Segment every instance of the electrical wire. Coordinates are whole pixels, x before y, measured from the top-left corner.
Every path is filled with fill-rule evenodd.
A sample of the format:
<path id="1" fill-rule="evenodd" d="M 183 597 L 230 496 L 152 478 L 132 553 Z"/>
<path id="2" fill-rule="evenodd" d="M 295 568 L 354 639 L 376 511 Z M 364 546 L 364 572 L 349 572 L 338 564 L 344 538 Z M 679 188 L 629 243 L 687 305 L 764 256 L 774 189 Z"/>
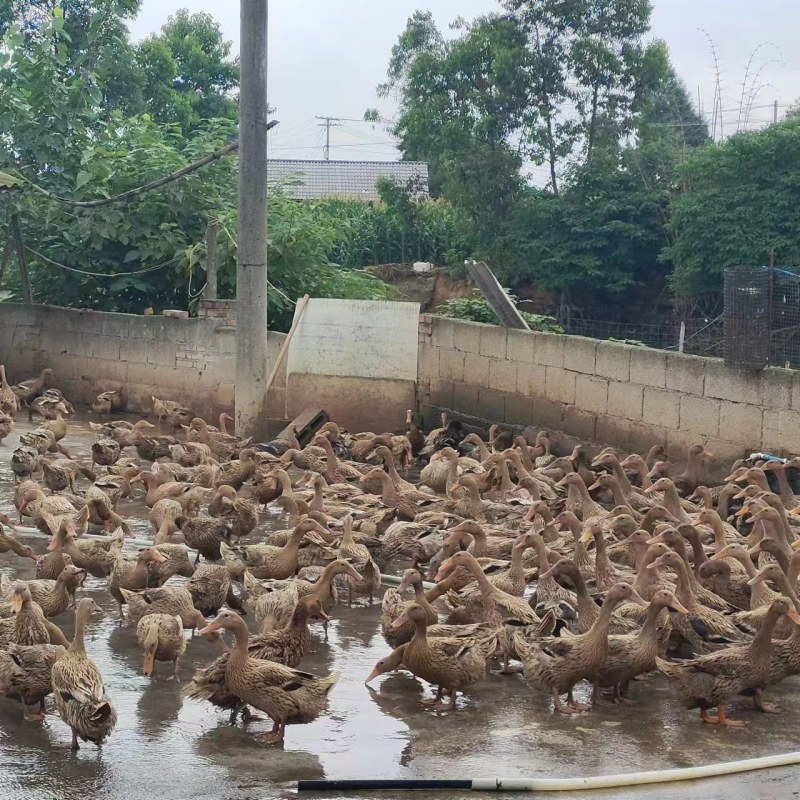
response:
<path id="1" fill-rule="evenodd" d="M 180 260 L 183 256 L 176 256 L 160 264 L 140 270 L 130 272 L 110 273 L 100 273 L 83 270 L 68 266 L 47 257 L 25 244 L 25 249 L 37 258 L 48 264 L 70 272 L 94 277 L 107 278 L 113 278 L 145 274 L 156 271 Z"/>

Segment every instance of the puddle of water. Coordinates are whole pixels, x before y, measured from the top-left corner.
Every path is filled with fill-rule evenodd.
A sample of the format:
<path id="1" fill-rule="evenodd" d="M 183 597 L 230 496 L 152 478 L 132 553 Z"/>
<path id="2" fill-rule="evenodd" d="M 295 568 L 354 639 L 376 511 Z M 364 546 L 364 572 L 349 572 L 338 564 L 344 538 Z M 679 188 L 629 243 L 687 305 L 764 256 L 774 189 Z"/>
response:
<path id="1" fill-rule="evenodd" d="M 216 652 L 200 637 L 190 641 L 179 672 L 181 683 L 166 678 L 170 665 L 159 665 L 154 681 L 143 677 L 134 626 L 117 624 L 116 605 L 101 580 L 89 579 L 87 589 L 105 612 L 91 621 L 86 650 L 100 668 L 119 713 L 119 723 L 102 751 L 86 743 L 76 755 L 69 752 L 69 729 L 56 717 L 41 723 L 23 722 L 20 704 L 0 698 L 0 796 L 6 800 L 38 797 L 71 800 L 94 798 L 233 798 L 276 797 L 283 794 L 282 783 L 300 779 L 343 778 L 565 777 L 701 765 L 799 749 L 795 678 L 770 691 L 770 698 L 784 707 L 784 716 L 756 715 L 745 705 L 735 711 L 751 723 L 745 731 L 715 730 L 675 704 L 662 680 L 635 682 L 632 692 L 639 703 L 631 707 L 604 706 L 578 717 L 553 716 L 547 696 L 529 689 L 519 677 L 492 676 L 461 701 L 457 713 L 437 715 L 419 706 L 424 687 L 406 672 L 387 675 L 369 688 L 362 683 L 376 661 L 389 651 L 379 631 L 380 605 L 334 608 L 329 643 L 322 642 L 322 628 L 301 668 L 314 672 L 340 671 L 343 676 L 331 695 L 330 713 L 307 726 L 289 726 L 284 748 L 267 748 L 251 735 L 270 729 L 270 721 L 230 727 L 227 714 L 181 696 L 181 688 L 196 667 L 212 661 Z M 600 793 L 598 797 L 692 797 L 727 798 L 731 795 L 789 797 L 794 793 L 794 772 L 788 768 L 704 782 Z M 13 511 L 9 457 L 17 438 L 12 435 L 0 449 L 0 510 Z M 119 512 L 130 518 L 137 535 L 151 536 L 142 502 L 121 501 Z M 67 443 L 79 459 L 87 456 L 92 437 L 84 423 L 72 423 Z M 32 576 L 32 562 L 0 555 L 0 570 L 25 578 Z M 71 636 L 73 626 L 72 611 L 54 620 Z M 45 541 L 31 540 L 37 552 L 44 552 Z M 370 793 L 370 797 L 393 797 L 392 793 Z M 18 433 L 32 427 L 20 421 Z"/>

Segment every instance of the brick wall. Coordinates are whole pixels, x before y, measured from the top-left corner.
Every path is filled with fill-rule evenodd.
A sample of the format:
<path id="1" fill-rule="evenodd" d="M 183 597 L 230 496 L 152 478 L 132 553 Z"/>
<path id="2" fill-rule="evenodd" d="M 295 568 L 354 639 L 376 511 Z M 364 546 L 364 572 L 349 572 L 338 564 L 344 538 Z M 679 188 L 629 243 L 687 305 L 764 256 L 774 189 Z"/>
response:
<path id="1" fill-rule="evenodd" d="M 223 308 L 225 316 L 188 319 L 108 313 L 41 306 L 28 306 L 2 303 L 0 307 L 0 363 L 6 364 L 9 380 L 15 382 L 31 377 L 45 367 L 55 369 L 57 384 L 74 403 L 90 403 L 100 391 L 122 387 L 125 410 L 145 413 L 152 408 L 151 395 L 180 402 L 207 418 L 214 418 L 222 411 L 233 412 L 236 338 L 234 306 Z M 285 403 L 285 374 L 284 370 L 276 379 L 268 401 L 275 417 L 283 418 Z M 284 334 L 269 332 L 270 369 L 284 338 Z"/>
<path id="2" fill-rule="evenodd" d="M 800 372 L 771 368 L 757 373 L 734 371 L 717 360 L 570 336 L 514 331 L 498 327 L 422 315 L 419 333 L 419 396 L 421 404 L 450 409 L 483 419 L 525 426 L 531 424 L 562 431 L 576 438 L 640 450 L 660 442 L 674 458 L 682 457 L 687 444 L 701 440 L 724 462 L 753 450 L 800 454 Z"/>

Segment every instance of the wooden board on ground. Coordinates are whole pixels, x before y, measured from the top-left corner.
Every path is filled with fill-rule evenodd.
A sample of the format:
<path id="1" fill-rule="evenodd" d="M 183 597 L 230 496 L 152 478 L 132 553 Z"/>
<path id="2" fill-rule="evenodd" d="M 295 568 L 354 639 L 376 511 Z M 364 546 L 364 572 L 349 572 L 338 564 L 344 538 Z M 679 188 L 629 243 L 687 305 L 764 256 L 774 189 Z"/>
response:
<path id="1" fill-rule="evenodd" d="M 310 407 L 305 409 L 288 424 L 279 435 L 278 438 L 284 438 L 288 437 L 288 430 L 290 425 L 294 425 L 298 439 L 303 446 L 307 445 L 322 425 L 329 421 L 329 416 L 324 409 Z"/>

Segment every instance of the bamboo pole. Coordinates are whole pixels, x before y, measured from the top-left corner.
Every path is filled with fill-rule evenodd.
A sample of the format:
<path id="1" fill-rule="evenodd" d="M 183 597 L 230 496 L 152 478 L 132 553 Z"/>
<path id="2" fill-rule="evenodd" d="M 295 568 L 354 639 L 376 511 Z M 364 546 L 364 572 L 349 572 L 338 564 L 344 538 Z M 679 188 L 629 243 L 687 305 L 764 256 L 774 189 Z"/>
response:
<path id="1" fill-rule="evenodd" d="M 281 347 L 274 365 L 266 383 L 265 392 L 269 391 L 276 377 L 284 359 L 288 351 L 289 346 L 306 308 L 310 296 L 306 294 L 297 302 L 295 317 L 288 333 Z"/>

